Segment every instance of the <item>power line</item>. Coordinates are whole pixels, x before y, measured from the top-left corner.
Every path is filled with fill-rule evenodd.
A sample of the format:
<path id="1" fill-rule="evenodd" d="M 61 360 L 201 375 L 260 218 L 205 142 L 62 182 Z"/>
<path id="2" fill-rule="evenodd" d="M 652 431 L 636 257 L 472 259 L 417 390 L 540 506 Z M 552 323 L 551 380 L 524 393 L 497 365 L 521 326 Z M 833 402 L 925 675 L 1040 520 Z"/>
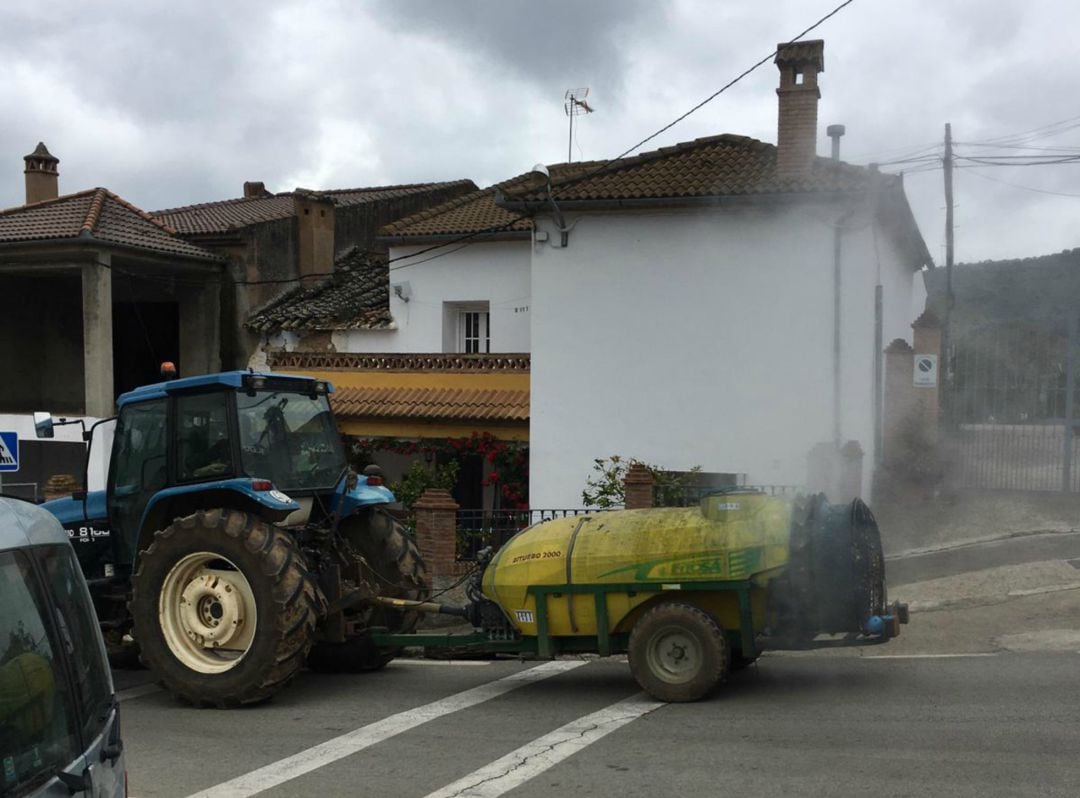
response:
<path id="1" fill-rule="evenodd" d="M 986 180 L 1020 189 L 1037 193 L 1067 197 L 1080 197 L 1080 193 L 1075 193 L 1061 192 L 1037 188 L 1031 186 L 1027 186 L 995 178 L 980 172 L 973 167 L 969 174 Z"/>

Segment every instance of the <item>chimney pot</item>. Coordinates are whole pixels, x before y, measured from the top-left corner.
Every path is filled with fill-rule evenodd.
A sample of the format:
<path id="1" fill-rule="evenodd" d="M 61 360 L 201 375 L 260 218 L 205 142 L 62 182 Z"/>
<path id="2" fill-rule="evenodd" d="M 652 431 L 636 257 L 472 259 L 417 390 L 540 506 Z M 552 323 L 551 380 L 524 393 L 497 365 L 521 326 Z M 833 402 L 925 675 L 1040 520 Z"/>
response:
<path id="1" fill-rule="evenodd" d="M 43 142 L 39 142 L 34 151 L 24 157 L 24 167 L 26 196 L 26 204 L 30 204 L 56 198 L 58 197 L 58 168 L 59 159 L 51 154 Z"/>
<path id="2" fill-rule="evenodd" d="M 840 157 L 840 138 L 845 135 L 846 129 L 844 125 L 840 124 L 832 124 L 827 127 L 826 131 L 827 135 L 832 141 L 831 158 L 835 161 L 839 161 Z"/>
<path id="3" fill-rule="evenodd" d="M 823 54 L 824 40 L 810 40 L 778 44 L 775 62 L 780 73 L 780 82 L 777 90 L 778 104 L 777 176 L 782 179 L 798 178 L 808 174 L 816 156 L 817 114 L 820 91 L 818 87 L 818 74 L 824 71 Z"/>

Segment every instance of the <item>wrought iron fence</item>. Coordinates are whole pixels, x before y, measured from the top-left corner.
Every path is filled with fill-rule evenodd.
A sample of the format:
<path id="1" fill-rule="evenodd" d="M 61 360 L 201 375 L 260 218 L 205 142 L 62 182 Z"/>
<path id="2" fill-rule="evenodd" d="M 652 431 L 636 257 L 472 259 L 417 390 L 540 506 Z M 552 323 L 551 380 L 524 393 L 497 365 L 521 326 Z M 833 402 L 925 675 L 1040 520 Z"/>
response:
<path id="1" fill-rule="evenodd" d="M 1075 375 L 1077 339 L 1076 320 L 1066 317 L 990 324 L 958 332 L 950 348 L 950 370 L 943 397 L 949 421 L 943 456 L 953 487 L 984 490 L 1077 491 L 1080 472 L 1073 444 L 1077 397 Z"/>
<path id="2" fill-rule="evenodd" d="M 534 524 L 553 519 L 603 512 L 603 510 L 579 508 L 559 509 L 489 510 L 459 510 L 457 517 L 457 555 L 459 560 L 466 561 L 475 560 L 477 553 L 482 549 L 488 546 L 498 549 L 516 533 Z"/>

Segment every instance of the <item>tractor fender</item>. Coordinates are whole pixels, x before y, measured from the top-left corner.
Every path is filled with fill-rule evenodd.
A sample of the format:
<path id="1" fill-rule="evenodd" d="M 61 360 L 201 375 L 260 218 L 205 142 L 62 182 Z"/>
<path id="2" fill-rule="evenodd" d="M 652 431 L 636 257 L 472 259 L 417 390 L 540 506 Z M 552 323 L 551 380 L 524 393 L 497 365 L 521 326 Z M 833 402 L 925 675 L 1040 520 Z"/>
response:
<path id="1" fill-rule="evenodd" d="M 173 519 L 190 515 L 200 510 L 207 510 L 220 508 L 241 510 L 271 523 L 280 521 L 301 507 L 298 503 L 278 490 L 253 490 L 251 479 L 237 478 L 171 487 L 156 494 L 147 504 L 139 529 L 139 539 L 136 551 L 140 551 L 148 546 L 155 532 L 169 525 Z"/>
<path id="2" fill-rule="evenodd" d="M 331 509 L 337 511 L 340 517 L 344 518 L 352 515 L 368 507 L 391 504 L 396 501 L 392 492 L 383 485 L 370 485 L 366 483 L 364 477 L 360 477 L 357 483 L 350 490 L 347 486 L 349 481 L 345 478 L 338 485 L 331 503 Z"/>

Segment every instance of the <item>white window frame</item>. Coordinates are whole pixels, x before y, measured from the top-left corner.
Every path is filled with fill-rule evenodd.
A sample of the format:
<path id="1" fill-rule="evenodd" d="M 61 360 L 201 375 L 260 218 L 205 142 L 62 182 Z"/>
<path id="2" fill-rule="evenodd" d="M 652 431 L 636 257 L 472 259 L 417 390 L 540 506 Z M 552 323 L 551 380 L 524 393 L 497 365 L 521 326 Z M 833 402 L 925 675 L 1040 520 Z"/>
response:
<path id="1" fill-rule="evenodd" d="M 473 302 L 471 303 L 457 303 L 451 306 L 453 317 L 455 352 L 463 354 L 486 354 L 491 352 L 491 341 L 490 306 L 488 302 Z"/>

